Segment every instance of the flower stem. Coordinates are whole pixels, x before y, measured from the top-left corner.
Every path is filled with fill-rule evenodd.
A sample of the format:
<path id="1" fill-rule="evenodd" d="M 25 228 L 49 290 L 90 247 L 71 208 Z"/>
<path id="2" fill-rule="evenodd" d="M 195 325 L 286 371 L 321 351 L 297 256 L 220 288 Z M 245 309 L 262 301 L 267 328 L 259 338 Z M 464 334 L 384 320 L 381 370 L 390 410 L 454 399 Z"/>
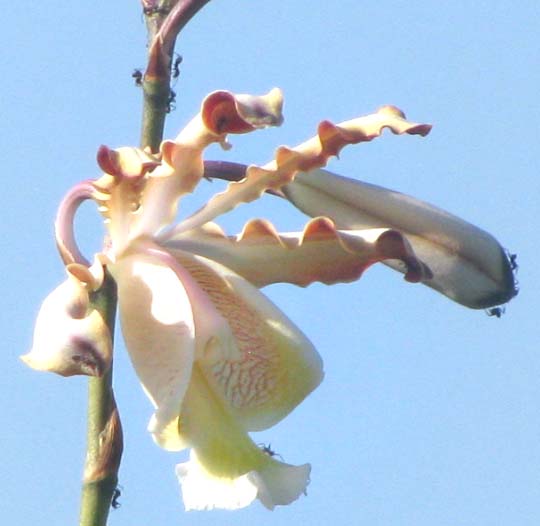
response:
<path id="1" fill-rule="evenodd" d="M 105 526 L 118 481 L 117 475 L 122 453 L 123 445 L 122 430 L 114 398 L 112 386 L 112 366 L 101 378 L 89 378 L 89 390 L 87 436 L 87 455 L 85 465 L 81 501 L 80 526 Z M 114 331 L 116 308 L 116 287 L 112 278 L 107 273 L 102 287 L 94 295 L 92 299 L 94 304 L 106 321 L 112 336 Z"/>
<path id="2" fill-rule="evenodd" d="M 166 116 L 170 110 L 175 98 L 170 86 L 171 70 L 176 39 L 181 29 L 211 0 L 143 0 L 143 5 L 148 34 L 148 64 L 142 82 L 144 97 L 141 136 L 141 147 L 148 147 L 156 153 L 163 138 L 163 133 Z"/>

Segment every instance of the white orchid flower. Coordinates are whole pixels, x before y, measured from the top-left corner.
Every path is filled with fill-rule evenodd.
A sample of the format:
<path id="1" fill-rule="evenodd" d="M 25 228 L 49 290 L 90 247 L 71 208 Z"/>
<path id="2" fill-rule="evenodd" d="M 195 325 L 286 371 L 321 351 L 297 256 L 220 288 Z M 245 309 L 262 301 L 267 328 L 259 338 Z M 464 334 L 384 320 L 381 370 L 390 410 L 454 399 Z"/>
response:
<path id="1" fill-rule="evenodd" d="M 264 96 L 235 95 L 220 90 L 205 98 L 201 111 L 173 141 L 164 141 L 157 155 L 135 148 L 99 148 L 98 161 L 105 174 L 96 180 L 82 182 L 69 192 L 60 207 L 56 226 L 58 247 L 69 273 L 69 280 L 46 299 L 38 317 L 32 350 L 24 359 L 31 367 L 66 374 L 103 374 L 111 360 L 110 338 L 103 330 L 104 325 L 88 301 L 88 294 L 100 287 L 103 276 L 78 250 L 73 231 L 73 217 L 81 201 L 94 199 L 105 219 L 108 236 L 97 261 L 105 265 L 117 283 L 121 323 L 126 346 L 139 379 L 155 410 L 148 427 L 158 445 L 172 451 L 191 448 L 190 460 L 176 466 L 186 509 L 240 508 L 258 498 L 269 509 L 292 502 L 305 492 L 310 476 L 310 465 L 291 466 L 268 454 L 251 440 L 247 432 L 265 430 L 285 417 L 323 380 L 322 360 L 305 335 L 258 290 L 271 283 L 284 282 L 305 286 L 316 281 L 329 284 L 356 280 L 370 265 L 383 260 L 399 267 L 409 282 L 429 282 L 439 277 L 415 253 L 416 238 L 409 240 L 401 232 L 400 218 L 388 223 L 349 228 L 348 220 L 333 212 L 344 209 L 345 197 L 330 190 L 329 218 L 323 214 L 310 220 L 301 232 L 278 233 L 268 220 L 250 220 L 238 236 L 227 236 L 213 220 L 242 203 L 253 201 L 266 191 L 283 192 L 302 208 L 312 212 L 304 197 L 304 187 L 290 186 L 298 172 L 306 172 L 302 184 L 345 145 L 373 140 L 387 127 L 394 133 L 427 135 L 430 125 L 410 123 L 398 109 L 388 106 L 371 115 L 335 125 L 327 121 L 321 123 L 316 137 L 294 148 L 279 147 L 273 161 L 262 167 L 250 166 L 240 181 L 230 183 L 225 191 L 216 195 L 200 210 L 172 227 L 180 198 L 194 190 L 204 175 L 203 149 L 214 141 L 226 146 L 226 135 L 281 124 L 282 95 L 276 88 Z M 319 206 L 324 182 L 316 172 L 315 206 Z"/>

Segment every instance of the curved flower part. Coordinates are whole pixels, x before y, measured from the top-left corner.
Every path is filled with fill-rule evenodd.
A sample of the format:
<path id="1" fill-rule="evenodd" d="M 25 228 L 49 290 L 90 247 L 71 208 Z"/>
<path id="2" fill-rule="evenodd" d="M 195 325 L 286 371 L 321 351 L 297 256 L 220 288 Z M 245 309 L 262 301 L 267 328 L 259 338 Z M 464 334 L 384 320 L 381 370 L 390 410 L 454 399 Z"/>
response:
<path id="1" fill-rule="evenodd" d="M 152 236 L 175 218 L 178 202 L 182 195 L 192 192 L 204 174 L 202 151 L 212 143 L 217 142 L 225 146 L 227 133 L 245 133 L 268 126 L 282 124 L 282 96 L 280 90 L 275 89 L 263 96 L 234 95 L 223 91 L 211 93 L 203 102 L 201 111 L 180 133 L 174 141 L 163 141 L 159 157 L 136 148 L 121 148 L 114 151 L 102 146 L 98 153 L 98 162 L 106 174 L 94 182 L 95 190 L 93 197 L 98 203 L 108 226 L 114 252 L 119 255 L 134 239 L 143 236 Z"/>
<path id="2" fill-rule="evenodd" d="M 402 111 L 393 106 L 384 106 L 375 113 L 335 125 L 328 121 L 323 121 L 319 124 L 317 136 L 299 145 L 292 149 L 284 146 L 277 149 L 274 160 L 262 167 L 249 166 L 245 178 L 238 182 L 231 182 L 225 191 L 213 197 L 200 211 L 183 221 L 167 235 L 170 237 L 200 226 L 229 211 L 242 203 L 247 203 L 259 198 L 267 190 L 280 190 L 282 186 L 292 181 L 297 173 L 325 166 L 330 156 L 337 156 L 345 145 L 368 142 L 381 135 L 382 131 L 387 127 L 395 134 L 416 134 L 426 136 L 432 128 L 427 124 L 409 123 Z"/>
<path id="3" fill-rule="evenodd" d="M 183 498 L 186 509 L 206 510 L 216 508 L 235 509 L 247 506 L 257 497 L 267 509 L 272 509 L 277 505 L 285 505 L 291 503 L 304 493 L 309 482 L 310 466 L 306 464 L 299 466 L 293 466 L 276 460 L 256 446 L 236 419 L 227 411 L 208 383 L 203 373 L 195 366 L 190 386 L 183 405 L 179 428 L 182 435 L 192 448 L 189 462 L 177 465 L 176 472 L 182 487 Z"/>
<path id="4" fill-rule="evenodd" d="M 81 375 L 102 376 L 110 366 L 112 351 L 112 341 L 106 324 L 100 313 L 93 307 L 88 294 L 100 287 L 103 276 L 101 265 L 97 262 L 91 269 L 78 265 L 67 266 L 68 279 L 49 294 L 42 304 L 36 322 L 32 347 L 29 353 L 20 357 L 27 365 L 37 370 L 54 372 L 63 376 Z"/>
<path id="5" fill-rule="evenodd" d="M 123 335 L 132 363 L 146 393 L 157 410 L 151 420 L 152 431 L 159 435 L 172 436 L 170 440 L 175 441 L 175 450 L 186 446 L 177 444 L 176 424 L 180 407 L 191 376 L 193 362 L 195 357 L 195 325 L 192 306 L 184 285 L 173 269 L 148 253 L 137 253 L 124 258 L 109 267 L 118 287 L 119 309 Z"/>
<path id="6" fill-rule="evenodd" d="M 244 428 L 253 431 L 262 430 L 278 422 L 300 403 L 323 380 L 322 361 L 312 344 L 298 328 L 264 295 L 254 286 L 238 275 L 215 261 L 180 251 L 174 251 L 175 258 L 190 274 L 199 286 L 208 296 L 220 314 L 227 321 L 237 345 L 239 355 L 232 356 L 228 353 L 214 353 L 215 360 L 200 360 L 199 364 L 207 382 L 227 405 L 229 410 L 241 421 Z"/>
<path id="7" fill-rule="evenodd" d="M 404 233 L 419 258 L 426 263 L 433 273 L 433 277 L 424 283 L 455 301 L 470 308 L 481 309 L 507 302 L 517 294 L 517 290 L 511 262 L 503 248 L 490 234 L 447 212 L 407 195 L 363 182 L 342 177 L 323 170 L 316 170 L 298 176 L 293 183 L 284 188 L 284 193 L 293 204 L 309 215 L 328 215 L 341 229 L 394 228 Z M 393 268 L 402 271 L 394 262 L 384 262 Z"/>
<path id="8" fill-rule="evenodd" d="M 191 461 L 176 468 L 183 486 L 184 500 L 188 509 L 233 508 L 245 506 L 257 497 L 270 509 L 279 504 L 287 504 L 304 492 L 309 479 L 309 465 L 297 467 L 278 462 L 267 455 L 252 442 L 245 431 L 265 429 L 279 421 L 303 400 L 322 380 L 322 361 L 310 342 L 258 289 L 218 263 L 176 250 L 173 257 L 153 245 L 140 243 L 111 267 L 118 286 L 123 335 L 136 371 L 156 410 L 149 427 L 157 443 L 170 451 L 192 446 L 194 453 Z"/>
<path id="9" fill-rule="evenodd" d="M 416 256 L 407 240 L 396 230 L 376 228 L 372 229 L 338 231 L 331 220 L 323 216 L 309 221 L 302 232 L 278 233 L 272 224 L 265 220 L 252 220 L 245 225 L 241 234 L 229 238 L 217 225 L 210 223 L 199 229 L 180 234 L 164 244 L 169 251 L 181 250 L 200 255 L 220 263 L 243 277 L 259 288 L 274 283 L 290 283 L 304 287 L 316 281 L 328 284 L 353 281 L 359 278 L 368 267 L 377 262 L 391 260 L 403 270 L 407 281 L 416 282 L 429 280 L 432 276 L 430 269 Z"/>
<path id="10" fill-rule="evenodd" d="M 83 181 L 71 189 L 64 197 L 57 212 L 55 223 L 55 230 L 56 244 L 61 258 L 66 266 L 75 263 L 82 265 L 90 266 L 88 260 L 84 257 L 79 249 L 75 239 L 74 228 L 75 215 L 78 208 L 85 200 L 92 199 L 95 191 L 92 181 Z"/>

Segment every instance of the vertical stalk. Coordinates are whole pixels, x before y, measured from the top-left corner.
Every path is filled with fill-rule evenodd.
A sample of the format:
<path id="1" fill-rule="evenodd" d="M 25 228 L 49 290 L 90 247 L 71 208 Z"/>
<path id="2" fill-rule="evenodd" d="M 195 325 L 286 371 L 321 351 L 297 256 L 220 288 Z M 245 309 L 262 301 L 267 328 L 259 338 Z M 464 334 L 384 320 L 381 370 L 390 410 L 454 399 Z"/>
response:
<path id="1" fill-rule="evenodd" d="M 143 106 L 141 134 L 140 143 L 142 147 L 150 147 L 152 152 L 157 152 L 162 139 L 166 116 L 171 102 L 170 80 L 156 79 L 147 79 L 143 81 L 144 102 Z"/>
<path id="2" fill-rule="evenodd" d="M 163 138 L 163 132 L 166 116 L 169 111 L 173 95 L 170 87 L 171 73 L 171 67 L 176 39 L 179 33 L 185 26 L 210 0 L 142 0 L 148 34 L 148 64 L 143 79 L 143 89 L 144 95 L 141 137 L 141 147 L 150 147 L 153 152 L 157 151 Z"/>
<path id="3" fill-rule="evenodd" d="M 143 148 L 148 147 L 156 153 L 162 140 L 166 116 L 170 107 L 172 94 L 170 86 L 170 66 L 172 58 L 172 54 L 163 53 L 162 47 L 157 37 L 165 19 L 170 12 L 172 6 L 170 1 L 147 0 L 146 5 L 143 0 L 145 19 L 147 28 L 149 52 L 148 64 L 142 80 L 143 101 L 140 146 Z"/>
<path id="4" fill-rule="evenodd" d="M 166 0 L 146 0 L 146 6 L 143 0 L 145 18 L 148 35 L 148 65 L 144 73 L 142 85 L 143 91 L 143 102 L 141 132 L 141 139 L 140 144 L 142 148 L 149 147 L 153 152 L 157 152 L 160 144 L 163 139 L 163 131 L 165 127 L 165 119 L 169 111 L 172 100 L 171 81 L 171 66 L 173 50 L 163 49 L 162 40 L 159 35 L 163 24 L 174 6 L 174 2 Z"/>
<path id="5" fill-rule="evenodd" d="M 123 447 L 122 429 L 114 398 L 112 386 L 112 364 L 108 371 L 100 378 L 94 377 L 89 379 L 88 417 L 87 430 L 87 455 L 85 465 L 81 499 L 80 526 L 105 526 L 118 481 L 118 473 Z M 94 304 L 105 320 L 112 336 L 114 331 L 117 298 L 116 293 L 116 286 L 112 278 L 107 273 L 103 286 L 97 291 L 92 299 Z"/>

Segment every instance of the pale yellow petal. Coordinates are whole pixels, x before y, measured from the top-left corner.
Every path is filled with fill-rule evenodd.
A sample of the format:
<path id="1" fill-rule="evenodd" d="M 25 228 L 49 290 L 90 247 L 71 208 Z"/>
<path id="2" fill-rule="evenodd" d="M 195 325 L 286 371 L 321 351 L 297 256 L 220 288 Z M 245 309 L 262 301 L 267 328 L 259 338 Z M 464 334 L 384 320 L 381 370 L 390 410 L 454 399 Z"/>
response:
<path id="1" fill-rule="evenodd" d="M 222 316 L 227 320 L 241 355 L 240 359 L 221 359 L 210 363 L 201 361 L 200 366 L 207 380 L 218 396 L 226 399 L 231 411 L 249 431 L 263 429 L 279 421 L 303 400 L 322 380 L 322 362 L 317 352 L 303 333 L 289 320 L 254 286 L 230 270 L 216 262 L 176 250 L 175 255 L 180 264 L 187 269 L 198 284 L 208 295 Z"/>
<path id="2" fill-rule="evenodd" d="M 183 498 L 186 509 L 236 509 L 246 506 L 258 497 L 265 506 L 271 509 L 276 505 L 289 504 L 305 492 L 309 479 L 310 465 L 294 466 L 280 462 L 265 453 L 249 438 L 241 424 L 229 410 L 227 401 L 214 392 L 197 364 L 193 368 L 193 376 L 184 400 L 179 428 L 184 441 L 192 447 L 190 461 L 177 465 L 176 472 L 182 487 Z"/>
<path id="3" fill-rule="evenodd" d="M 119 308 L 123 334 L 130 357 L 143 387 L 156 409 L 150 424 L 150 431 L 158 437 L 162 446 L 168 449 L 181 449 L 183 445 L 179 439 L 176 425 L 182 401 L 190 379 L 195 352 L 195 330 L 192 310 L 188 295 L 178 275 L 167 265 L 156 258 L 144 253 L 137 253 L 118 260 L 110 269 L 118 285 Z"/>

